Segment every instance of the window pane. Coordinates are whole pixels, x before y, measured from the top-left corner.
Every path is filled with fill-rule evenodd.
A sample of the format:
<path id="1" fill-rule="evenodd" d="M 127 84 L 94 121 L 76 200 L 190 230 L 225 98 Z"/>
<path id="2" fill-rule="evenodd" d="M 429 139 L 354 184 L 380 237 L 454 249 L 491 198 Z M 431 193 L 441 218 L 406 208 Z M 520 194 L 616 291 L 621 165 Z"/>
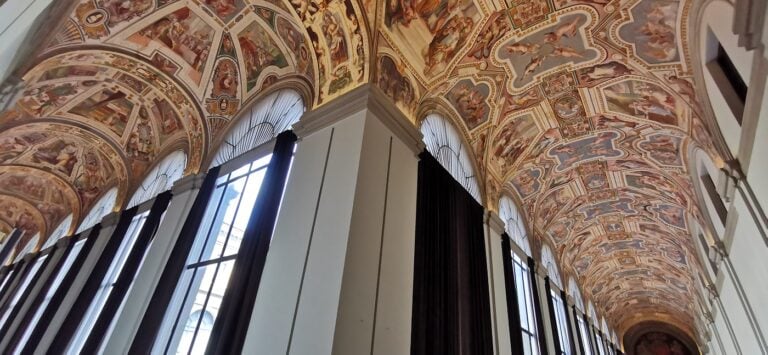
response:
<path id="1" fill-rule="evenodd" d="M 7 320 L 10 314 L 12 309 L 16 306 L 25 290 L 29 287 L 32 280 L 40 268 L 43 262 L 49 255 L 42 255 L 44 256 L 37 257 L 32 265 L 30 271 L 29 269 L 22 281 L 16 289 L 16 291 L 11 300 L 7 305 L 0 320 L 0 327 L 2 327 Z"/>
<path id="2" fill-rule="evenodd" d="M 76 241 L 60 268 L 45 295 L 43 300 L 35 312 L 29 324 L 25 330 L 15 350 L 19 351 L 24 347 L 36 325 L 55 293 L 77 257 L 83 246 L 85 239 Z"/>
<path id="3" fill-rule="evenodd" d="M 69 347 L 69 352 L 76 353 L 80 351 L 98 318 L 101 313 L 112 290 L 113 285 L 119 276 L 125 263 L 148 216 L 148 211 L 134 216 L 122 242 L 108 271 L 101 283 L 98 290 L 85 315 Z"/>

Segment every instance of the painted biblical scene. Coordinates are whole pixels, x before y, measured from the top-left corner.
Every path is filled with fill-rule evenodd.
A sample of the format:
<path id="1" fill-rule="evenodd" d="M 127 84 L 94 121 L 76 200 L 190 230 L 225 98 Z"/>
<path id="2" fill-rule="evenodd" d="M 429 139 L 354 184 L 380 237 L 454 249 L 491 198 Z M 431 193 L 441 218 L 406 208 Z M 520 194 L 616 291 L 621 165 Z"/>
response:
<path id="1" fill-rule="evenodd" d="M 661 64 L 673 62 L 680 60 L 677 37 L 679 2 L 674 0 L 649 0 L 637 2 L 636 6 L 630 10 L 632 21 L 622 26 L 619 31 L 620 38 L 633 46 L 635 54 L 649 64 Z"/>
<path id="2" fill-rule="evenodd" d="M 534 143 L 540 131 L 535 121 L 533 114 L 528 113 L 517 117 L 509 118 L 503 125 L 496 135 L 493 140 L 493 148 L 490 158 L 492 165 L 499 173 L 504 174 L 520 159 L 524 151 Z"/>
<path id="3" fill-rule="evenodd" d="M 153 10 L 154 0 L 137 0 L 133 1 L 115 0 L 100 0 L 96 2 L 100 8 L 105 10 L 108 14 L 108 22 L 109 27 L 114 27 L 124 22 L 141 17 Z M 90 22 L 98 21 L 98 16 L 95 12 L 92 19 L 86 19 Z"/>
<path id="4" fill-rule="evenodd" d="M 467 43 L 470 35 L 482 17 L 476 4 L 471 0 L 417 0 L 413 1 L 387 1 L 386 11 L 384 21 L 388 30 L 399 43 L 403 43 L 402 50 L 411 64 L 416 66 L 419 73 L 429 78 L 441 73 L 455 59 L 459 52 Z"/>
<path id="5" fill-rule="evenodd" d="M 577 13 L 561 17 L 557 23 L 527 36 L 523 39 L 515 38 L 504 43 L 500 46 L 496 54 L 501 61 L 505 62 L 513 74 L 514 79 L 511 83 L 511 88 L 516 89 L 522 88 L 534 81 L 534 77 L 569 63 L 574 65 L 599 59 L 600 54 L 597 50 L 588 47 L 584 35 L 584 28 L 589 21 L 586 14 Z"/>
<path id="6" fill-rule="evenodd" d="M 128 94 L 121 90 L 103 89 L 87 98 L 68 111 L 71 113 L 78 115 L 90 120 L 94 120 L 105 125 L 118 136 L 122 137 L 134 108 L 134 104 L 129 98 Z"/>
<path id="7" fill-rule="evenodd" d="M 684 115 L 684 106 L 673 96 L 657 85 L 643 81 L 633 80 L 629 80 L 611 85 L 603 89 L 603 93 L 609 110 L 616 113 L 627 115 L 642 119 L 649 120 L 662 124 L 669 125 L 678 126 L 682 123 Z"/>
<path id="8" fill-rule="evenodd" d="M 509 8 L 509 15 L 515 28 L 520 29 L 525 29 L 546 19 L 548 14 L 552 12 L 553 8 L 550 0 L 506 0 L 507 5 Z"/>
<path id="9" fill-rule="evenodd" d="M 581 85 L 591 87 L 607 80 L 627 75 L 633 73 L 626 65 L 619 62 L 608 62 L 577 70 L 577 76 Z"/>
<path id="10" fill-rule="evenodd" d="M 582 214 L 587 221 L 606 215 L 611 214 L 633 215 L 638 213 L 632 206 L 634 201 L 631 198 L 623 197 L 616 200 L 605 201 L 580 208 L 578 212 Z"/>
<path id="11" fill-rule="evenodd" d="M 288 63 L 284 53 L 280 49 L 268 30 L 264 28 L 256 22 L 253 22 L 244 29 L 238 36 L 238 40 L 242 54 L 245 76 L 246 91 L 249 92 L 256 87 L 262 73 L 267 67 L 274 66 L 280 68 L 288 67 Z"/>
<path id="12" fill-rule="evenodd" d="M 542 228 L 547 226 L 551 222 L 558 212 L 564 209 L 574 199 L 574 195 L 570 187 L 565 186 L 561 188 L 550 192 L 540 200 L 536 210 L 536 225 Z"/>
<path id="13" fill-rule="evenodd" d="M 451 90 L 445 96 L 462 119 L 467 127 L 470 131 L 482 124 L 488 121 L 490 113 L 490 107 L 487 101 L 490 94 L 490 88 L 488 84 L 482 82 L 478 83 L 474 83 L 471 79 L 463 79 L 455 84 Z"/>
<path id="14" fill-rule="evenodd" d="M 668 178 L 652 171 L 640 171 L 638 172 L 626 173 L 625 177 L 627 185 L 643 191 L 649 191 L 669 201 L 674 202 L 680 205 L 686 205 L 688 198 L 683 190 L 676 184 Z"/>
<path id="15" fill-rule="evenodd" d="M 678 167 L 682 167 L 682 155 L 681 148 L 682 138 L 661 133 L 658 133 L 647 136 L 646 140 L 640 142 L 638 145 L 641 150 L 645 151 L 652 160 L 663 166 Z"/>
<path id="16" fill-rule="evenodd" d="M 657 213 L 659 219 L 668 225 L 681 229 L 685 230 L 687 228 L 686 219 L 686 213 L 685 209 L 681 207 L 676 205 L 666 204 L 661 204 L 657 206 L 650 209 Z"/>
<path id="17" fill-rule="evenodd" d="M 625 154 L 614 146 L 614 140 L 619 138 L 620 134 L 612 131 L 606 131 L 593 136 L 566 143 L 562 143 L 550 149 L 547 156 L 555 158 L 559 163 L 555 169 L 559 172 L 565 171 L 571 168 L 577 163 L 581 163 L 597 159 L 616 158 L 622 157 Z"/>
<path id="18" fill-rule="evenodd" d="M 382 56 L 379 61 L 379 66 L 377 82 L 378 87 L 382 89 L 386 95 L 390 97 L 404 112 L 409 113 L 415 109 L 416 95 L 411 81 L 400 69 L 392 58 L 388 56 Z"/>
<path id="19" fill-rule="evenodd" d="M 204 4 L 210 9 L 220 18 L 226 23 L 235 17 L 241 10 L 245 8 L 244 0 L 204 0 Z"/>
<path id="20" fill-rule="evenodd" d="M 541 182 L 540 178 L 542 173 L 541 169 L 534 167 L 527 167 L 512 178 L 511 183 L 522 200 L 537 193 L 541 187 Z"/>
<path id="21" fill-rule="evenodd" d="M 34 236 L 39 232 L 45 232 L 45 227 L 46 223 L 31 205 L 25 203 L 21 199 L 4 196 L 0 197 L 0 220 L 4 226 L 2 232 L 6 233 L 10 233 L 11 229 L 16 228 L 26 232 L 25 237 L 20 243 Z"/>
<path id="22" fill-rule="evenodd" d="M 148 47 L 152 43 L 156 43 L 171 50 L 189 64 L 192 69 L 190 76 L 195 82 L 199 83 L 210 53 L 212 44 L 214 31 L 210 25 L 189 8 L 182 8 L 160 19 L 129 37 L 130 41 L 144 48 Z"/>
<path id="23" fill-rule="evenodd" d="M 84 91 L 85 88 L 73 82 L 64 82 L 66 83 L 44 84 L 24 91 L 22 98 L 18 100 L 18 105 L 30 114 L 39 117 L 50 114 L 63 106 L 73 98 Z"/>

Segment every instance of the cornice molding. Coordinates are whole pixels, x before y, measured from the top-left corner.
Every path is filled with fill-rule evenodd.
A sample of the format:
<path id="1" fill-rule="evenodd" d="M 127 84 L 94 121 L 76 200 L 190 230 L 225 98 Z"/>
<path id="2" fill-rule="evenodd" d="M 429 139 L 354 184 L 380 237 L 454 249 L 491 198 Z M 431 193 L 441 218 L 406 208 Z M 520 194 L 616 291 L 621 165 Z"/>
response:
<path id="1" fill-rule="evenodd" d="M 194 189 L 198 189 L 201 187 L 207 173 L 203 173 L 201 174 L 189 175 L 185 176 L 178 180 L 174 183 L 171 190 L 173 195 L 177 195 Z"/>
<path id="2" fill-rule="evenodd" d="M 422 135 L 409 119 L 403 115 L 390 98 L 385 95 L 379 88 L 371 84 L 364 84 L 346 93 L 330 102 L 304 114 L 299 122 L 293 125 L 293 132 L 301 139 L 321 130 L 334 125 L 357 113 L 366 110 L 381 122 L 417 155 L 423 151 L 425 146 L 422 140 Z"/>
<path id="3" fill-rule="evenodd" d="M 492 211 L 486 211 L 485 213 L 484 222 L 495 232 L 502 235 L 505 231 L 505 225 L 503 221 L 496 212 Z"/>

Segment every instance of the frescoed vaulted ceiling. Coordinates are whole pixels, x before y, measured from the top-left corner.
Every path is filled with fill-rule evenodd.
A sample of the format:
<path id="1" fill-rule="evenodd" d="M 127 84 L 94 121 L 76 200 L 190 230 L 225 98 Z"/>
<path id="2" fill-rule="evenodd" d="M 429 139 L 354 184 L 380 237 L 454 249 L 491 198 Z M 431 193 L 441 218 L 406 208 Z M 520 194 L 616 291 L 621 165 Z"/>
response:
<path id="1" fill-rule="evenodd" d="M 687 41 L 691 0 L 116 0 L 74 0 L 70 11 L 30 64 L 16 105 L 0 115 L 0 231 L 16 226 L 47 236 L 70 212 L 78 222 L 99 197 L 113 187 L 118 186 L 118 208 L 126 204 L 144 176 L 163 157 L 180 149 L 188 154 L 187 174 L 204 170 L 234 117 L 250 104 L 277 88 L 294 88 L 302 94 L 310 110 L 370 81 L 383 90 L 415 125 L 432 112 L 449 118 L 472 148 L 485 206 L 493 210 L 504 193 L 519 201 L 535 244 L 551 244 L 564 274 L 577 278 L 584 294 L 604 313 L 612 326 L 623 330 L 643 319 L 672 319 L 693 333 L 694 275 L 698 269 L 690 229 L 701 219 L 688 173 L 689 152 L 696 146 L 718 159 L 694 86 Z"/>

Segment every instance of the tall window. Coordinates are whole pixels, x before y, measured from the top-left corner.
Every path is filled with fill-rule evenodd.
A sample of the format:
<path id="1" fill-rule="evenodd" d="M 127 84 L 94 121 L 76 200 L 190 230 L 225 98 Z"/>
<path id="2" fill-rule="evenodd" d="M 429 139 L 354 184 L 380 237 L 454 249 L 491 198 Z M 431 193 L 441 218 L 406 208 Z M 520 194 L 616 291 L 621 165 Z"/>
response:
<path id="1" fill-rule="evenodd" d="M 586 321 L 583 314 L 577 314 L 577 320 L 583 346 L 586 355 L 593 355 L 592 346 L 592 342 L 590 338 L 590 335 Z"/>
<path id="2" fill-rule="evenodd" d="M 603 339 L 600 334 L 596 330 L 595 332 L 595 336 L 597 340 L 597 345 L 598 351 L 600 355 L 607 355 L 604 345 L 604 343 Z"/>
<path id="3" fill-rule="evenodd" d="M 87 239 L 83 238 L 75 242 L 67 256 L 49 287 L 42 302 L 37 308 L 32 318 L 26 328 L 16 348 L 15 352 L 20 352 L 26 344 L 40 318 L 64 279 L 72 265 L 82 249 Z"/>
<path id="4" fill-rule="evenodd" d="M 124 264 L 134 245 L 144 223 L 148 215 L 149 211 L 135 215 L 115 256 L 110 266 L 108 271 L 86 313 L 68 349 L 70 353 L 78 353 L 87 339 L 93 326 L 96 322 L 110 294 Z"/>
<path id="5" fill-rule="evenodd" d="M 479 202 L 481 202 L 480 194 L 480 190 L 470 158 L 471 154 L 459 134 L 451 123 L 441 116 L 437 114 L 430 114 L 423 121 L 420 130 L 423 135 L 423 140 L 427 149 L 454 178 Z"/>
<path id="6" fill-rule="evenodd" d="M 36 257 L 31 265 L 30 269 L 26 273 L 22 281 L 16 289 L 11 299 L 7 304 L 0 318 L 0 329 L 4 326 L 9 317 L 12 310 L 18 303 L 23 293 L 27 289 L 45 260 L 46 260 L 48 256 L 47 254 Z"/>
<path id="7" fill-rule="evenodd" d="M 568 330 L 568 324 L 565 312 L 565 306 L 563 300 L 561 296 L 555 289 L 551 289 L 550 297 L 552 298 L 552 302 L 555 309 L 557 328 L 561 346 L 561 354 L 571 355 L 571 350 L 569 345 L 570 341 Z"/>
<path id="8" fill-rule="evenodd" d="M 534 355 L 539 354 L 539 350 L 536 330 L 537 328 L 535 315 L 533 305 L 533 297 L 529 269 L 527 263 L 523 261 L 520 257 L 513 253 L 513 270 L 518 295 L 517 296 L 523 336 L 523 344 L 525 355 Z"/>
<path id="9" fill-rule="evenodd" d="M 217 316 L 243 236 L 266 171 L 271 155 L 269 155 L 219 177 L 217 183 L 186 265 L 165 318 L 161 333 L 155 345 L 155 352 L 162 353 L 195 354 L 204 352 L 207 345 L 213 323 Z"/>
<path id="10" fill-rule="evenodd" d="M 562 281 L 553 252 L 549 246 L 545 245 L 542 249 L 542 254 L 541 259 L 542 263 L 546 269 L 551 283 L 550 297 L 552 302 L 555 319 L 560 346 L 560 354 L 571 355 L 571 350 L 569 346 L 570 340 L 568 332 L 568 325 L 565 312 L 564 301 L 558 291 L 562 288 Z"/>

